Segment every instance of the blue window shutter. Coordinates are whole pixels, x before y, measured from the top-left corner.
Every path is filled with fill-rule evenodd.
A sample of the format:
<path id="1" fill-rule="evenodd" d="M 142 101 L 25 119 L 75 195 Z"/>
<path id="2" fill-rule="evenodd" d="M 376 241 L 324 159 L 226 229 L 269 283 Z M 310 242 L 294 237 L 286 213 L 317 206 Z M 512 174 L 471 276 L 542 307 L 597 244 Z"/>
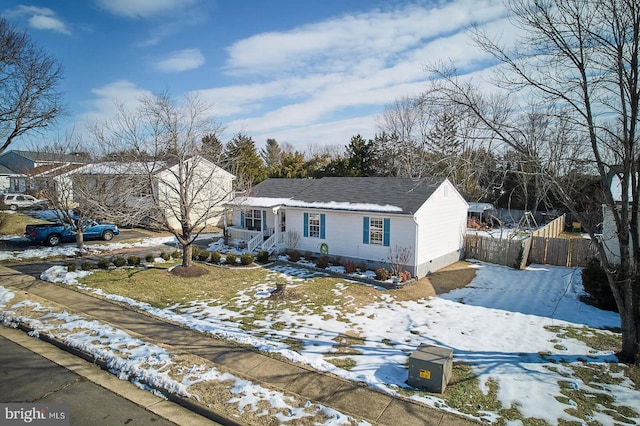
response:
<path id="1" fill-rule="evenodd" d="M 267 228 L 266 224 L 267 218 L 267 214 L 266 210 L 263 210 L 262 213 L 262 230 L 266 230 Z"/>
<path id="2" fill-rule="evenodd" d="M 369 244 L 369 217 L 363 217 L 363 244 Z"/>
<path id="3" fill-rule="evenodd" d="M 309 235 L 308 224 L 309 226 L 309 215 L 306 211 L 304 214 L 304 229 L 303 231 L 304 237 L 308 237 Z"/>
<path id="4" fill-rule="evenodd" d="M 241 210 L 240 215 L 240 222 L 241 228 L 245 228 L 245 215 L 244 211 Z"/>
<path id="5" fill-rule="evenodd" d="M 325 214 L 320 214 L 320 237 L 321 239 L 325 239 Z"/>
<path id="6" fill-rule="evenodd" d="M 383 245 L 388 247 L 390 244 L 390 219 L 388 218 L 384 218 L 383 221 Z"/>

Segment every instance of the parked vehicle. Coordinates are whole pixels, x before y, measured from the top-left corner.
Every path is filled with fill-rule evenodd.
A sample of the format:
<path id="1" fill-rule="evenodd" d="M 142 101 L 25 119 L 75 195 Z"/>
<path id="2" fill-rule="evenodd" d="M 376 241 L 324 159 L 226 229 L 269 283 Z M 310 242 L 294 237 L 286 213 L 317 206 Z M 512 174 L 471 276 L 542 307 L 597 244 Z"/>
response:
<path id="1" fill-rule="evenodd" d="M 2 195 L 2 200 L 4 204 L 8 206 L 11 210 L 26 209 L 43 209 L 48 208 L 49 204 L 48 201 L 40 200 L 32 196 L 27 194 L 13 193 L 6 193 Z"/>
<path id="2" fill-rule="evenodd" d="M 46 244 L 50 246 L 55 246 L 63 242 L 72 242 L 76 240 L 76 233 L 71 225 L 62 223 L 52 223 L 48 224 L 31 224 L 26 226 L 25 233 L 25 237 L 32 242 L 38 244 Z M 84 230 L 83 235 L 84 240 L 99 239 L 110 241 L 114 236 L 119 234 L 119 230 L 116 225 L 108 223 L 101 223 L 91 220 L 86 220 L 83 225 Z"/>

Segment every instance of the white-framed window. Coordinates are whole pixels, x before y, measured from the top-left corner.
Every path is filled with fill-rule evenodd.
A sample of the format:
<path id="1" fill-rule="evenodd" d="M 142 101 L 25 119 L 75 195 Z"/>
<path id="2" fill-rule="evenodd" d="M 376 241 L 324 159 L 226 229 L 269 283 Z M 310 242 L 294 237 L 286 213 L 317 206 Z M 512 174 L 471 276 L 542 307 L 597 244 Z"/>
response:
<path id="1" fill-rule="evenodd" d="M 383 245 L 383 241 L 384 225 L 383 218 L 371 217 L 369 227 L 369 243 L 375 245 Z"/>
<path id="2" fill-rule="evenodd" d="M 391 230 L 391 218 L 371 217 L 364 216 L 363 219 L 363 244 L 372 245 L 379 245 L 387 247 L 390 246 Z"/>
<path id="3" fill-rule="evenodd" d="M 245 228 L 251 230 L 262 230 L 262 210 L 257 210 L 252 209 L 245 211 Z"/>
<path id="4" fill-rule="evenodd" d="M 314 238 L 320 238 L 320 214 L 316 213 L 310 213 L 309 215 L 308 226 L 308 236 Z"/>

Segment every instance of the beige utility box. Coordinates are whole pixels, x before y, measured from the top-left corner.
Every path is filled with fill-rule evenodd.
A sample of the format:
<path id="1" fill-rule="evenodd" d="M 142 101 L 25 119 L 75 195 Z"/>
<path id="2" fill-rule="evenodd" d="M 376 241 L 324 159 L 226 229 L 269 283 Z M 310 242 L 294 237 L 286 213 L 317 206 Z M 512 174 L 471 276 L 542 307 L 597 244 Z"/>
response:
<path id="1" fill-rule="evenodd" d="M 422 344 L 409 356 L 409 370 L 407 383 L 411 386 L 424 389 L 429 392 L 438 393 L 443 393 L 452 375 L 453 351 L 449 349 L 431 345 Z"/>

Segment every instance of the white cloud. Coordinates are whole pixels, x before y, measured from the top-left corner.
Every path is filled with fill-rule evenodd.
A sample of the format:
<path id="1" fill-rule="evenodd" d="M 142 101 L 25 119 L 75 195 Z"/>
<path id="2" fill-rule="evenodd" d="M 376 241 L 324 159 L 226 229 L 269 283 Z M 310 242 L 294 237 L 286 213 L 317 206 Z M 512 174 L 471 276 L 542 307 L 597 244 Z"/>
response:
<path id="1" fill-rule="evenodd" d="M 179 72 L 197 68 L 204 64 L 205 59 L 199 49 L 186 49 L 172 52 L 165 58 L 155 63 L 155 66 L 162 71 L 169 72 Z"/>
<path id="2" fill-rule="evenodd" d="M 28 17 L 28 23 L 30 27 L 40 30 L 52 30 L 67 35 L 71 35 L 71 32 L 65 23 L 61 19 L 57 17 L 55 12 L 51 9 L 42 7 L 19 5 L 15 9 L 9 10 L 4 13 L 5 16 L 19 18 Z"/>
<path id="3" fill-rule="evenodd" d="M 183 9 L 188 7 L 197 2 L 197 0 L 96 0 L 96 3 L 101 7 L 111 13 L 129 18 L 147 18 L 156 15 L 163 14 L 178 9 Z"/>
<path id="4" fill-rule="evenodd" d="M 150 91 L 140 88 L 130 81 L 124 80 L 118 80 L 101 87 L 93 89 L 91 92 L 97 97 L 86 102 L 88 111 L 77 117 L 78 121 L 84 121 L 88 123 L 105 120 L 113 117 L 117 114 L 118 105 L 121 105 L 128 109 L 133 109 L 137 108 L 139 100 L 144 96 L 153 95 Z"/>
<path id="5" fill-rule="evenodd" d="M 198 94 L 215 105 L 216 114 L 232 119 L 227 128 L 271 137 L 298 145 L 311 139 L 318 143 L 347 143 L 351 136 L 369 129 L 367 137 L 372 137 L 376 131 L 375 120 L 351 118 L 336 121 L 336 116 L 353 117 L 364 112 L 368 116 L 374 110 L 383 111 L 384 107 L 402 96 L 416 95 L 425 90 L 428 76 L 424 65 L 442 60 L 451 60 L 461 73 L 475 73 L 490 65 L 489 56 L 474 46 L 466 33 L 466 27 L 477 21 L 487 21 L 492 32 L 505 28 L 506 11 L 501 0 L 457 0 L 436 6 L 411 5 L 392 10 L 378 10 L 301 26 L 287 31 L 258 34 L 235 43 L 228 48 L 227 72 L 241 81 L 247 76 L 264 82 L 197 90 Z M 335 128 L 337 137 L 329 137 L 330 128 Z"/>

